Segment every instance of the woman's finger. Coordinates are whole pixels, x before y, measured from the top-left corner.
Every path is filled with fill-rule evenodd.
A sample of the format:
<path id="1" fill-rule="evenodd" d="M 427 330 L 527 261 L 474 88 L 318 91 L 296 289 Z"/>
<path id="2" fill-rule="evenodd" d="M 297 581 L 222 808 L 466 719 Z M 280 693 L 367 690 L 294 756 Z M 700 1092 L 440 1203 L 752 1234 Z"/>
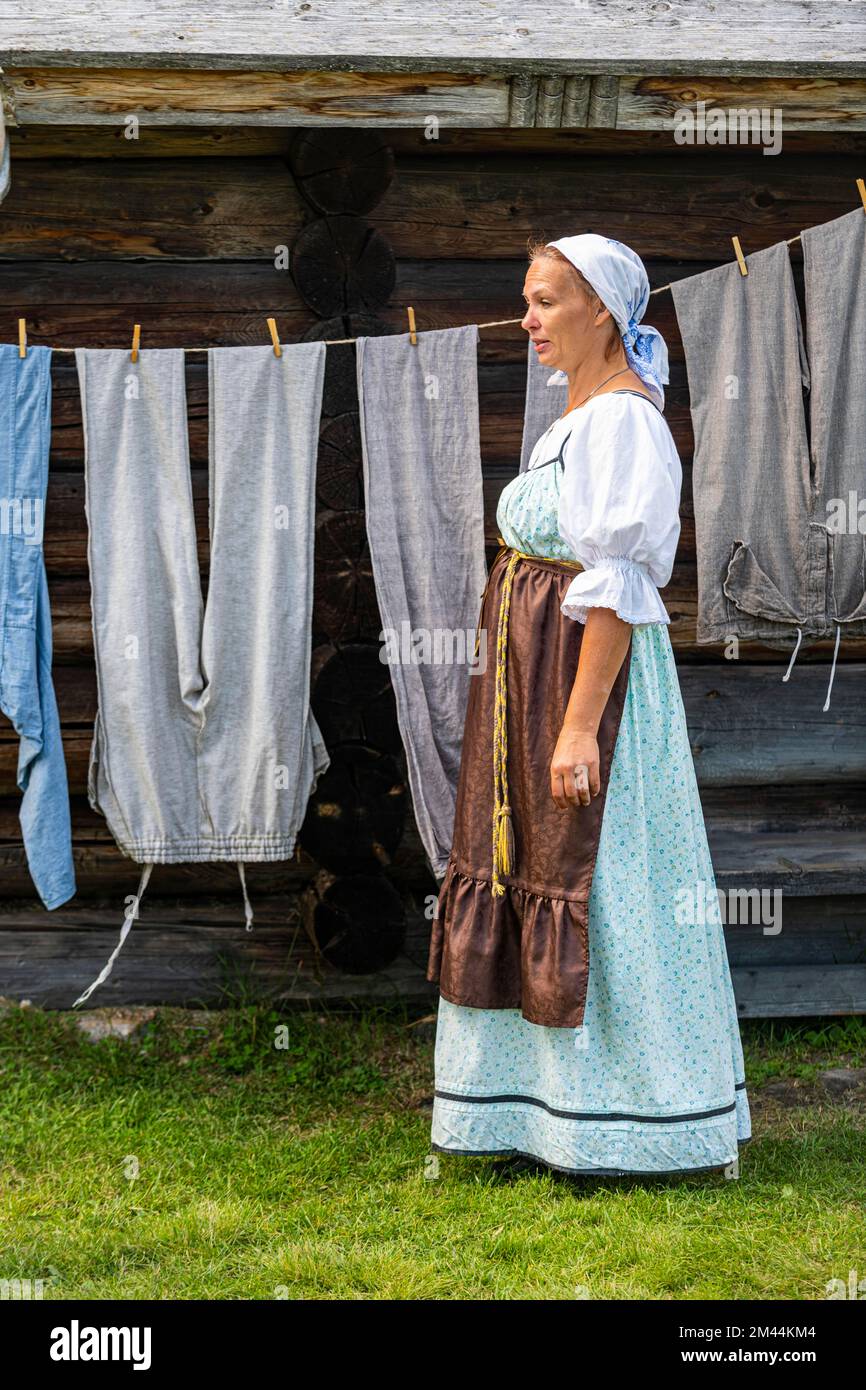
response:
<path id="1" fill-rule="evenodd" d="M 590 789 L 590 770 L 587 764 L 583 763 L 575 765 L 574 772 L 574 784 L 578 802 L 582 805 L 589 805 L 591 800 Z"/>
<path id="2" fill-rule="evenodd" d="M 559 809 L 568 809 L 569 802 L 564 779 L 561 774 L 551 773 L 551 793 L 555 803 Z"/>

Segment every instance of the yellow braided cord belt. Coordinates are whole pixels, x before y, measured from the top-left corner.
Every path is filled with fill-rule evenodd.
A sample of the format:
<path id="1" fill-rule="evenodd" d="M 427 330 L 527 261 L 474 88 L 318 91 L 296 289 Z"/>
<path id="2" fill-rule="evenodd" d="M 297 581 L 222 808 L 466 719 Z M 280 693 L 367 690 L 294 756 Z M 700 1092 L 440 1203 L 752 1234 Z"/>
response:
<path id="1" fill-rule="evenodd" d="M 584 568 L 580 563 L 531 554 L 508 547 L 511 551 L 503 581 L 497 633 L 493 757 L 494 787 L 492 876 L 492 894 L 499 897 L 505 893 L 505 885 L 501 882 L 500 875 L 511 873 L 515 860 L 514 832 L 507 783 L 507 700 L 506 661 L 510 599 L 514 572 L 518 559 L 529 559 L 564 565 L 579 571 Z M 507 544 L 499 537 L 502 546 Z"/>

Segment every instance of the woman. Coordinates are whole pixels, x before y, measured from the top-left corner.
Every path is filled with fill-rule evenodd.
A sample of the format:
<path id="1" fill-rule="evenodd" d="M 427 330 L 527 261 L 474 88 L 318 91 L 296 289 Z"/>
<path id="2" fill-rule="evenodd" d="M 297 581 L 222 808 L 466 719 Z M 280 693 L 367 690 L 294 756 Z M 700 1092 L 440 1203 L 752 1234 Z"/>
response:
<path id="1" fill-rule="evenodd" d="M 666 1173 L 728 1168 L 751 1133 L 742 1049 L 714 879 L 660 585 L 670 578 L 679 531 L 680 461 L 663 413 L 668 351 L 656 329 L 638 326 L 648 304 L 649 284 L 640 257 L 618 242 L 591 233 L 532 245 L 524 289 L 528 309 L 522 322 L 543 365 L 568 375 L 568 408 L 537 442 L 526 470 L 503 489 L 496 514 L 502 545 L 488 576 L 479 624 L 490 658 L 470 683 L 451 856 L 439 893 L 426 977 L 440 984 L 431 1147 L 452 1154 L 523 1154 L 564 1172 L 589 1174 Z"/>

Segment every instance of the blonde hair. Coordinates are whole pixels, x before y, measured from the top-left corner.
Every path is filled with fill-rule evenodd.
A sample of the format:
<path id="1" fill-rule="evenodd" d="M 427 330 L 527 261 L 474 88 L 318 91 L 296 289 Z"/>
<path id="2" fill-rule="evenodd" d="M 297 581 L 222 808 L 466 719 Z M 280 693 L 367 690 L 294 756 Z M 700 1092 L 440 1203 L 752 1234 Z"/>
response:
<path id="1" fill-rule="evenodd" d="M 577 287 L 591 308 L 597 312 L 599 308 L 606 308 L 595 290 L 573 263 L 556 248 L 547 245 L 545 241 L 530 237 L 527 246 L 527 253 L 530 264 L 540 259 L 547 258 L 566 266 L 575 280 Z M 606 361 L 613 357 L 622 340 L 618 326 L 612 316 L 609 322 L 610 335 L 605 347 L 604 354 Z"/>

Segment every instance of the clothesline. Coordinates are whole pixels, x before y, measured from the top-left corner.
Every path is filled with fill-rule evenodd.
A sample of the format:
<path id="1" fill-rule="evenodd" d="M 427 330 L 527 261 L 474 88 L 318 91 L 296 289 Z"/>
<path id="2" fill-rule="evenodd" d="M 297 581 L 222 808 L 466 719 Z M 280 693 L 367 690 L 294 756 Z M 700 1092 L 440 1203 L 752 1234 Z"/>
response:
<path id="1" fill-rule="evenodd" d="M 504 326 L 522 323 L 523 316 L 518 318 L 485 322 L 475 325 L 480 329 L 497 326 Z M 344 338 L 335 340 L 323 340 L 326 345 L 337 345 L 348 344 L 356 342 L 357 338 Z M 184 352 L 208 352 L 212 348 L 207 346 L 185 346 L 179 349 Z M 650 297 L 670 290 L 673 286 L 669 283 L 650 291 Z M 77 349 L 73 347 L 56 347 L 51 350 L 56 353 L 74 353 Z M 800 240 L 800 235 L 798 234 L 786 240 L 786 244 L 790 245 Z M 864 209 L 866 209 L 866 201 L 864 201 Z M 414 321 L 410 327 L 414 328 Z"/>

